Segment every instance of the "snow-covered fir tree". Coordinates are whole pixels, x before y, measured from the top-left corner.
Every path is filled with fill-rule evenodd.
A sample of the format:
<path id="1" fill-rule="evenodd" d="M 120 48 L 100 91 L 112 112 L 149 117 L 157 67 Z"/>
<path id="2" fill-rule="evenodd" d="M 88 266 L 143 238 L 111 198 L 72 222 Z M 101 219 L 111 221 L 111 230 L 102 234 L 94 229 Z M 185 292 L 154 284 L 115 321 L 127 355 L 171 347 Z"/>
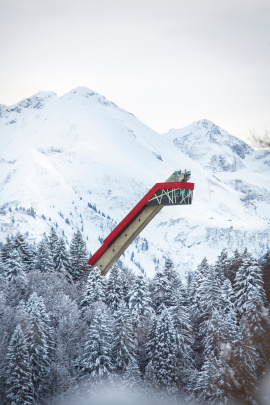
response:
<path id="1" fill-rule="evenodd" d="M 6 273 L 7 273 L 6 265 L 4 263 L 0 255 L 0 290 L 4 289 L 7 283 L 8 282 Z"/>
<path id="2" fill-rule="evenodd" d="M 59 238 L 54 249 L 54 263 L 56 272 L 62 273 L 67 279 L 70 282 L 72 282 L 71 267 L 71 263 L 70 256 L 63 238 Z"/>
<path id="3" fill-rule="evenodd" d="M 203 361 L 203 353 L 202 338 L 201 333 L 203 332 L 203 328 L 200 327 L 206 318 L 205 308 L 202 308 L 202 303 L 206 303 L 207 306 L 207 300 L 205 296 L 207 293 L 202 286 L 204 283 L 207 276 L 210 272 L 210 267 L 208 262 L 206 258 L 204 258 L 194 273 L 193 277 L 190 283 L 188 300 L 190 304 L 190 313 L 192 324 L 194 344 L 193 347 L 195 365 L 198 370 L 202 367 Z"/>
<path id="4" fill-rule="evenodd" d="M 264 336 L 269 327 L 269 312 L 266 306 L 266 297 L 263 285 L 262 271 L 256 260 L 246 251 L 243 256 L 242 263 L 235 276 L 234 287 L 236 298 L 236 308 L 238 316 L 239 328 L 239 333 L 241 340 L 238 346 L 238 373 L 241 379 L 242 397 L 248 392 L 253 390 L 259 374 L 260 370 L 264 368 L 262 354 L 263 350 Z"/>
<path id="5" fill-rule="evenodd" d="M 70 266 L 71 264 L 70 270 L 72 277 L 74 281 L 84 280 L 86 278 L 86 274 L 88 257 L 85 245 L 85 241 L 84 243 L 81 232 L 78 230 L 74 235 L 71 241 L 70 246 L 69 255 L 70 253 Z"/>
<path id="6" fill-rule="evenodd" d="M 227 249 L 223 249 L 218 257 L 216 262 L 214 266 L 215 267 L 215 271 L 218 275 L 219 280 L 223 283 L 227 277 L 228 279 L 230 275 L 230 270 L 231 262 L 228 256 L 228 254 Z"/>
<path id="7" fill-rule="evenodd" d="M 218 309 L 222 307 L 222 300 L 220 290 L 222 283 L 223 275 L 221 274 L 222 279 L 219 278 L 220 274 L 217 273 L 215 267 L 211 266 L 206 267 L 204 272 L 204 276 L 200 283 L 197 287 L 197 293 L 200 297 L 199 305 L 201 313 L 201 317 L 203 321 L 208 319 L 212 314 L 214 308 Z"/>
<path id="8" fill-rule="evenodd" d="M 268 251 L 263 258 L 262 262 L 261 263 L 262 274 L 264 286 L 265 294 L 266 292 L 266 298 L 269 306 L 270 304 L 270 254 Z"/>
<path id="9" fill-rule="evenodd" d="M 179 298 L 179 294 L 181 295 L 181 299 L 185 301 L 185 290 L 182 283 L 179 273 L 174 267 L 174 265 L 171 259 L 167 258 L 165 262 L 164 268 L 164 272 L 166 275 L 170 285 L 171 293 L 171 297 L 170 299 L 171 301 L 169 306 L 175 306 L 177 303 Z"/>
<path id="10" fill-rule="evenodd" d="M 235 277 L 234 288 L 236 296 L 236 307 L 240 320 L 248 325 L 249 329 L 251 329 L 255 339 L 256 337 L 264 332 L 265 317 L 266 311 L 265 304 L 266 306 L 266 297 L 263 285 L 262 271 L 256 260 L 249 254 L 245 254 L 242 264 L 238 270 Z"/>
<path id="11" fill-rule="evenodd" d="M 81 303 L 81 307 L 84 311 L 88 308 L 93 309 L 96 304 L 100 303 L 105 302 L 105 287 L 104 278 L 101 273 L 98 267 L 94 267 L 94 268 L 90 270 L 87 280 L 84 287 L 83 293 L 83 297 Z"/>
<path id="12" fill-rule="evenodd" d="M 83 353 L 78 362 L 77 366 L 80 379 L 83 385 L 89 389 L 95 389 L 100 387 L 105 383 L 109 381 L 113 378 L 112 349 L 112 326 L 109 312 L 104 303 L 97 308 L 86 337 Z"/>
<path id="13" fill-rule="evenodd" d="M 13 246 L 4 262 L 4 276 L 6 283 L 6 296 L 9 303 L 17 306 L 21 299 L 25 296 L 27 288 L 28 282 L 21 259 L 21 258 L 17 250 Z"/>
<path id="14" fill-rule="evenodd" d="M 18 232 L 15 237 L 13 243 L 15 248 L 18 252 L 21 258 L 22 263 L 26 272 L 28 272 L 32 270 L 34 265 L 34 258 L 32 252 L 31 252 L 27 243 L 23 235 L 19 232 Z"/>
<path id="15" fill-rule="evenodd" d="M 55 260 L 56 251 L 59 240 L 59 238 L 54 227 L 51 227 L 49 236 L 48 237 L 48 246 L 50 250 L 53 260 L 54 262 Z"/>
<path id="16" fill-rule="evenodd" d="M 53 348 L 52 335 L 49 318 L 42 297 L 38 297 L 35 291 L 29 298 L 26 304 L 25 309 L 29 316 L 29 325 L 26 334 L 30 358 L 30 362 L 32 373 L 32 378 L 35 398 L 37 399 L 41 392 L 46 391 L 46 380 L 48 373 L 50 363 L 53 359 Z"/>
<path id="17" fill-rule="evenodd" d="M 193 331 L 191 319 L 188 307 L 186 301 L 186 296 L 183 285 L 179 284 L 178 298 L 177 303 L 174 307 L 169 308 L 176 335 L 176 352 L 178 372 L 178 386 L 182 389 L 189 389 L 190 375 L 194 373 L 195 364 L 194 363 L 194 357 L 193 348 L 194 344 Z"/>
<path id="18" fill-rule="evenodd" d="M 16 284 L 14 283 L 20 284 L 22 288 L 25 288 L 27 284 L 27 280 L 25 270 L 24 272 L 24 267 L 22 263 L 21 258 L 19 254 L 15 248 L 13 246 L 13 248 L 9 253 L 9 254 L 8 258 L 4 261 L 6 272 L 7 281 L 12 284 Z"/>
<path id="19" fill-rule="evenodd" d="M 223 387 L 224 383 L 221 363 L 217 357 L 211 352 L 205 357 L 205 359 L 201 371 L 197 377 L 196 386 L 194 390 L 198 403 L 217 404 L 223 404 L 230 403 L 229 399 L 224 395 L 224 391 Z"/>
<path id="20" fill-rule="evenodd" d="M 132 318 L 129 310 L 124 301 L 122 300 L 119 305 L 118 309 L 114 312 L 114 331 L 112 345 L 112 358 L 115 372 L 122 376 L 126 371 L 128 367 L 130 362 L 136 360 L 136 354 L 137 345 L 135 341 L 134 332 L 132 322 Z"/>
<path id="21" fill-rule="evenodd" d="M 177 384 L 177 369 L 176 346 L 176 336 L 171 317 L 165 305 L 159 317 L 155 331 L 153 356 L 147 366 L 145 376 L 147 382 L 150 387 L 158 390 L 165 391 L 170 394 L 174 394 L 178 391 Z"/>
<path id="22" fill-rule="evenodd" d="M 46 273 L 47 272 L 53 272 L 54 270 L 54 266 L 52 254 L 46 241 L 43 239 L 39 244 L 37 249 L 37 253 L 35 259 L 35 270 Z"/>
<path id="23" fill-rule="evenodd" d="M 145 343 L 147 339 L 148 327 L 149 325 L 150 315 L 153 311 L 151 299 L 149 289 L 149 284 L 145 278 L 141 275 L 135 277 L 132 284 L 130 288 L 128 305 L 131 315 L 133 330 L 134 337 L 135 339 L 136 351 L 139 368 L 143 370 L 147 362 L 146 355 L 146 347 Z"/>
<path id="24" fill-rule="evenodd" d="M 6 243 L 2 246 L 1 251 L 1 257 L 4 263 L 6 262 L 9 257 L 10 252 L 14 250 L 14 244 L 12 239 L 8 236 L 6 238 Z"/>
<path id="25" fill-rule="evenodd" d="M 162 270 L 157 271 L 152 281 L 150 288 L 151 288 L 151 292 L 152 304 L 157 314 L 159 314 L 164 306 L 164 305 L 168 308 L 172 306 L 176 305 L 176 297 L 174 293 L 176 287 L 172 286 L 173 282 L 172 281 L 172 276 L 170 279 L 171 272 L 168 271 L 169 265 L 167 270 L 167 267 Z"/>
<path id="26" fill-rule="evenodd" d="M 107 283 L 106 290 L 106 303 L 110 309 L 113 313 L 118 310 L 122 300 L 124 299 L 123 281 L 122 272 L 117 265 L 114 265 L 110 271 Z"/>
<path id="27" fill-rule="evenodd" d="M 123 388 L 127 390 L 128 394 L 130 394 L 130 391 L 137 390 L 141 387 L 142 382 L 141 375 L 138 365 L 138 364 L 135 358 L 131 358 L 125 371 L 123 374 L 122 380 L 122 384 Z"/>
<path id="28" fill-rule="evenodd" d="M 226 275 L 227 277 L 231 282 L 233 284 L 237 272 L 242 263 L 243 257 L 243 255 L 239 253 L 237 249 L 236 249 L 233 256 L 229 258 L 229 266 L 227 271 L 228 271 L 227 275 Z"/>
<path id="29" fill-rule="evenodd" d="M 128 304 L 130 310 L 133 317 L 134 318 L 144 317 L 144 316 L 148 315 L 151 310 L 151 299 L 148 284 L 146 280 L 141 274 L 135 277 L 130 290 Z"/>
<path id="30" fill-rule="evenodd" d="M 130 290 L 132 285 L 133 285 L 135 277 L 134 273 L 129 269 L 124 267 L 121 272 L 122 278 L 123 297 L 123 298 L 127 305 L 128 305 L 129 300 L 130 296 Z"/>
<path id="31" fill-rule="evenodd" d="M 26 340 L 20 325 L 18 325 L 15 329 L 9 344 L 6 359 L 6 393 L 7 403 L 13 405 L 30 405 L 34 404 L 34 395 L 30 362 Z"/>
<path id="32" fill-rule="evenodd" d="M 235 351 L 236 341 L 238 334 L 236 322 L 236 318 L 227 318 L 225 322 L 224 318 L 225 314 L 214 307 L 211 316 L 204 322 L 203 355 L 203 364 L 201 370 L 197 375 L 197 379 L 194 391 L 198 394 L 196 399 L 209 403 L 219 403 L 217 404 L 230 403 L 232 400 L 235 384 L 239 384 L 236 380 L 236 371 L 234 368 L 234 360 L 236 357 Z"/>

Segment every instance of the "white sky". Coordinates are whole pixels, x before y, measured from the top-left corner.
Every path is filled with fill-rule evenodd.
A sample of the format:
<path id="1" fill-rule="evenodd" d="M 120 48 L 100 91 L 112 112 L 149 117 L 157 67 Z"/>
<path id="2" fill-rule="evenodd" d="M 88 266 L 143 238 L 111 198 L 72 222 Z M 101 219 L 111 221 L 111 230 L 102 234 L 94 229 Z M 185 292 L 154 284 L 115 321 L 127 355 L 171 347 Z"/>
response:
<path id="1" fill-rule="evenodd" d="M 55 91 L 59 96 L 77 86 L 86 86 L 102 94 L 123 108 L 131 112 L 148 125 L 159 132 L 166 132 L 171 128 L 180 128 L 198 119 L 206 118 L 213 121 L 234 135 L 244 139 L 253 130 L 260 132 L 270 128 L 270 0 L 264 0 L 117 0 L 0 0 L 0 103 L 10 105 L 41 90 Z"/>

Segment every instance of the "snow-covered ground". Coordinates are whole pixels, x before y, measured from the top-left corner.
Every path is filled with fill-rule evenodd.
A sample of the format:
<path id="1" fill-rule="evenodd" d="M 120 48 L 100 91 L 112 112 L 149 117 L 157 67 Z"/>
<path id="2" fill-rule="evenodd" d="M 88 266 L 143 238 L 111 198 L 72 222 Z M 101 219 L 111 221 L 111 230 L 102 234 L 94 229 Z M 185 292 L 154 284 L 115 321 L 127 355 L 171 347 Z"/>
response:
<path id="1" fill-rule="evenodd" d="M 53 224 L 70 241 L 75 230 L 80 229 L 87 243 L 87 247 L 92 254 L 100 245 L 101 241 L 156 182 L 165 181 L 175 169 L 192 169 L 191 181 L 195 183 L 194 198 L 192 206 L 165 207 L 154 219 L 121 258 L 122 263 L 138 271 L 140 266 L 149 275 L 153 274 L 156 267 L 163 264 L 165 257 L 170 257 L 179 267 L 182 273 L 194 268 L 206 256 L 214 261 L 222 248 L 227 247 L 231 252 L 237 248 L 242 251 L 246 246 L 258 258 L 270 248 L 270 152 L 255 151 L 246 144 L 207 120 L 198 121 L 182 129 L 174 129 L 163 135 L 156 133 L 130 114 L 90 89 L 80 87 L 59 98 L 52 92 L 41 92 L 10 107 L 0 105 L 0 241 L 4 241 L 7 234 L 27 233 L 29 239 L 35 241 L 47 234 Z"/>

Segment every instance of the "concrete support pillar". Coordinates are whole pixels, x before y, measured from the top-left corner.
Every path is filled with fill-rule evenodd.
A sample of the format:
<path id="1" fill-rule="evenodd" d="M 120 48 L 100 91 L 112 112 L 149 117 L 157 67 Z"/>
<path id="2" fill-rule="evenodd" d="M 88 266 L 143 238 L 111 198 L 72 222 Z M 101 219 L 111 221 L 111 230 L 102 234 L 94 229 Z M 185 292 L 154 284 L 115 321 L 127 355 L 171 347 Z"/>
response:
<path id="1" fill-rule="evenodd" d="M 164 206 L 162 205 L 157 205 L 153 206 L 146 206 L 140 214 L 129 225 L 121 234 L 108 248 L 102 256 L 98 259 L 94 265 L 95 267 L 97 266 L 101 271 L 102 275 L 105 275 L 126 249 L 147 225 Z"/>

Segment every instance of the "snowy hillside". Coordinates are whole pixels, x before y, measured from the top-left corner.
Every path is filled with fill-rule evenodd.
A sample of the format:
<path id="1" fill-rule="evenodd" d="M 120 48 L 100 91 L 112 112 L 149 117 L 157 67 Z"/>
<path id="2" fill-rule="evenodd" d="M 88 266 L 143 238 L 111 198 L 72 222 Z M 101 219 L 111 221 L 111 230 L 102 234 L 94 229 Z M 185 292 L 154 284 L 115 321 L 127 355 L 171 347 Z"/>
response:
<path id="1" fill-rule="evenodd" d="M 131 114 L 121 109 L 100 95 L 86 88 L 77 88 L 59 98 L 52 92 L 41 92 L 10 107 L 0 106 L 0 220 L 1 224 L 0 241 L 4 241 L 7 234 L 27 233 L 30 241 L 48 234 L 51 226 L 56 225 L 69 241 L 77 227 L 81 230 L 90 252 L 94 253 L 101 241 L 143 196 L 154 183 L 166 180 L 175 169 L 192 169 L 191 181 L 195 183 L 194 200 L 191 206 L 164 208 L 121 258 L 121 262 L 137 270 L 141 267 L 151 276 L 159 262 L 163 264 L 165 256 L 180 264 L 182 272 L 194 267 L 206 255 L 214 260 L 223 247 L 243 250 L 246 245 L 258 258 L 268 250 L 270 239 L 270 153 L 252 150 L 249 146 L 207 120 L 198 121 L 181 130 L 172 130 L 167 134 L 161 135 L 147 127 Z"/>

